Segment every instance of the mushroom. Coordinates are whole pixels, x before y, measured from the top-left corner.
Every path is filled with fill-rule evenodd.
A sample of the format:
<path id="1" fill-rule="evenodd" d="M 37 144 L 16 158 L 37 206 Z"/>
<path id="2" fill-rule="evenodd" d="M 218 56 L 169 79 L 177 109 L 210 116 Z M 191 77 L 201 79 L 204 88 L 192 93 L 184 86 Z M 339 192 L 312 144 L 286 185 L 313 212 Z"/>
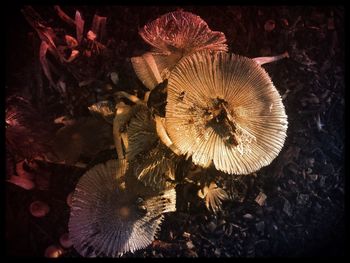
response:
<path id="1" fill-rule="evenodd" d="M 147 107 L 143 105 L 134 105 L 133 108 L 133 115 L 130 120 L 129 124 L 127 128 L 128 146 L 126 152 L 126 158 L 130 161 L 134 159 L 137 155 L 143 152 L 150 150 L 155 143 L 158 139 L 156 131 L 155 121 L 152 117 L 151 113 Z"/>
<path id="2" fill-rule="evenodd" d="M 113 103 L 109 102 L 111 101 L 103 100 L 105 101 L 100 101 L 96 103 L 95 103 L 88 107 L 89 110 L 93 115 L 101 117 L 106 121 L 111 124 L 113 124 L 113 120 L 115 116 L 115 111 Z"/>
<path id="3" fill-rule="evenodd" d="M 123 185 L 124 183 L 124 175 L 117 172 L 119 164 L 117 160 L 111 160 L 104 164 L 98 164 L 84 174 L 80 179 L 73 195 L 73 200 L 69 222 L 69 234 L 75 248 L 82 256 L 91 257 L 100 256 L 115 257 L 120 256 L 127 252 L 133 252 L 139 249 L 144 248 L 152 243 L 163 219 L 163 213 L 175 211 L 175 189 L 172 189 L 155 196 L 151 196 L 144 199 L 131 191 L 126 190 Z"/>
<path id="4" fill-rule="evenodd" d="M 59 241 L 62 247 L 67 248 L 71 247 L 73 244 L 69 237 L 69 234 L 67 233 L 63 233 L 60 237 Z"/>
<path id="5" fill-rule="evenodd" d="M 55 153 L 59 161 L 64 160 L 68 164 L 73 164 L 77 162 L 81 155 L 91 157 L 101 151 L 109 148 L 113 143 L 113 134 L 110 125 L 104 121 L 93 117 L 86 117 L 79 119 L 72 124 L 61 128 L 57 131 L 52 143 L 54 153 Z"/>
<path id="6" fill-rule="evenodd" d="M 157 192 L 163 191 L 173 186 L 172 182 L 175 180 L 175 172 L 177 161 L 179 160 L 175 154 L 163 144 L 159 141 L 158 144 L 150 150 L 140 155 L 135 161 L 130 164 L 133 174 L 146 186 Z"/>
<path id="7" fill-rule="evenodd" d="M 47 258 L 57 258 L 61 256 L 64 252 L 64 250 L 60 247 L 56 245 L 50 245 L 50 246 L 46 248 L 44 255 Z"/>
<path id="8" fill-rule="evenodd" d="M 273 84 L 268 74 L 258 63 L 251 59 L 237 55 L 219 52 L 200 51 L 181 60 L 172 71 L 168 81 L 168 92 L 165 121 L 165 127 L 171 141 L 171 145 L 175 146 L 181 154 L 191 156 L 194 163 L 203 167 L 208 167 L 213 163 L 216 169 L 232 174 L 249 174 L 269 164 L 277 156 L 284 144 L 288 123 L 283 103 L 279 93 Z"/>
<path id="9" fill-rule="evenodd" d="M 188 53 L 205 49 L 221 51 L 227 51 L 226 39 L 224 33 L 210 30 L 206 22 L 200 17 L 189 12 L 186 12 L 182 10 L 171 12 L 165 14 L 141 28 L 139 32 L 140 36 L 149 44 L 153 47 L 153 51 L 159 53 L 170 54 L 175 52 Z"/>
<path id="10" fill-rule="evenodd" d="M 159 139 L 157 132 L 156 123 L 149 109 L 144 104 L 137 104 L 132 107 L 131 111 L 132 116 L 127 127 L 128 146 L 126 149 L 126 158 L 129 163 L 130 170 L 127 176 L 135 177 L 142 182 L 145 186 L 150 187 L 157 192 L 163 191 L 172 184 L 167 182 L 167 180 L 174 180 L 176 159 L 176 155 L 163 144 Z"/>
<path id="11" fill-rule="evenodd" d="M 214 182 L 210 182 L 209 186 L 204 186 L 203 188 L 198 191 L 198 196 L 203 199 L 205 200 L 205 204 L 207 208 L 211 210 L 215 213 L 216 213 L 220 210 L 221 210 L 222 201 L 228 199 L 229 197 L 225 190 L 217 186 L 218 185 Z"/>
<path id="12" fill-rule="evenodd" d="M 165 14 L 141 28 L 139 32 L 140 36 L 149 44 L 153 47 L 152 51 L 148 52 L 141 56 L 131 58 L 131 62 L 138 77 L 147 88 L 151 90 L 158 84 L 168 77 L 169 73 L 177 62 L 183 57 L 197 51 L 206 49 L 208 50 L 227 51 L 226 39 L 224 33 L 210 30 L 207 24 L 200 17 L 189 12 L 180 10 Z"/>
<path id="13" fill-rule="evenodd" d="M 49 212 L 50 211 L 50 207 L 45 203 L 41 201 L 35 201 L 31 203 L 29 209 L 31 214 L 35 217 L 42 217 L 46 216 Z"/>

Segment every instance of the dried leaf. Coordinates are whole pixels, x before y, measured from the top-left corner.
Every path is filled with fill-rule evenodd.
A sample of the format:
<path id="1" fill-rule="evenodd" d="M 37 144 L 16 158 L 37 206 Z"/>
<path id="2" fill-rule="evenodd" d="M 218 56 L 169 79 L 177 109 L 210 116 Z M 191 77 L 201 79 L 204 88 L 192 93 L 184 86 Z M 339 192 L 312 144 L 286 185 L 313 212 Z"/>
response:
<path id="1" fill-rule="evenodd" d="M 100 101 L 96 103 L 95 103 L 88 107 L 89 111 L 93 114 L 97 116 L 99 116 L 106 120 L 108 123 L 113 124 L 113 122 L 115 115 L 115 108 L 113 104 L 109 101 L 103 100 L 105 101 Z"/>
<path id="2" fill-rule="evenodd" d="M 74 48 L 78 46 L 78 41 L 73 37 L 69 35 L 65 35 L 65 39 L 68 47 L 70 48 Z"/>
<path id="3" fill-rule="evenodd" d="M 41 44 L 40 48 L 39 57 L 44 73 L 47 78 L 50 82 L 50 84 L 54 87 L 56 86 L 52 78 L 51 72 L 49 67 L 48 62 L 46 58 L 46 54 L 48 50 L 49 46 L 46 42 L 42 41 Z"/>
<path id="4" fill-rule="evenodd" d="M 82 43 L 81 42 L 83 38 L 84 24 L 85 23 L 81 16 L 80 12 L 77 9 L 75 16 L 76 31 L 76 35 L 77 37 L 78 43 Z"/>
<path id="5" fill-rule="evenodd" d="M 64 12 L 60 7 L 61 6 L 55 5 L 54 8 L 56 11 L 59 17 L 64 21 L 70 25 L 74 27 L 75 27 L 75 21 Z"/>

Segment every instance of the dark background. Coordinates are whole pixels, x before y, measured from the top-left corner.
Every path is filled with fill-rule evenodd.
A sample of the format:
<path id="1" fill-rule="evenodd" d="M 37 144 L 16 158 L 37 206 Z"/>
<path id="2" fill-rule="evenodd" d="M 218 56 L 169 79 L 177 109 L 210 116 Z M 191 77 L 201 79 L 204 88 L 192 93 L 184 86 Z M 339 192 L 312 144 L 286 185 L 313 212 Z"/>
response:
<path id="1" fill-rule="evenodd" d="M 108 68 L 118 72 L 120 79 L 120 89 L 129 91 L 135 89 L 145 90 L 131 69 L 129 58 L 144 52 L 149 49 L 138 34 L 138 29 L 148 22 L 163 14 L 180 8 L 198 15 L 205 20 L 212 30 L 224 32 L 230 52 L 249 57 L 270 56 L 289 51 L 290 58 L 264 66 L 283 98 L 289 122 L 288 137 L 281 153 L 271 165 L 260 170 L 255 178 L 245 180 L 250 187 L 243 203 L 229 202 L 224 204 L 224 212 L 216 216 L 211 215 L 204 207 L 194 205 L 189 209 L 182 208 L 177 212 L 166 216 L 159 238 L 165 245 L 148 248 L 126 256 L 144 257 L 149 256 L 218 256 L 222 257 L 239 256 L 250 257 L 259 256 L 333 256 L 345 255 L 344 170 L 344 37 L 344 7 L 335 6 L 148 6 L 60 6 L 72 18 L 77 8 L 82 14 L 88 26 L 95 13 L 107 17 L 107 36 L 113 40 L 111 61 Z M 5 233 L 7 256 L 42 256 L 47 246 L 58 243 L 59 236 L 67 230 L 69 210 L 65 203 L 66 195 L 73 190 L 83 170 L 44 165 L 43 169 L 49 174 L 50 186 L 48 190 L 27 191 L 6 182 Z M 21 6 L 13 6 L 6 11 L 6 97 L 16 92 L 30 94 L 36 107 L 42 109 L 48 106 L 38 100 L 33 69 L 37 61 L 38 37 L 20 12 Z M 51 210 L 47 217 L 39 219 L 32 217 L 28 211 L 29 202 L 41 198 L 50 204 Z M 53 27 L 68 27 L 58 18 L 52 6 L 32 6 Z M 235 225 L 231 234 L 218 235 L 222 222 Z M 49 97 L 58 95 L 46 88 L 47 80 L 43 77 L 42 89 L 47 103 L 51 101 Z M 266 206 L 259 206 L 254 200 L 261 190 L 268 196 Z M 64 112 L 64 103 L 60 103 L 44 114 L 57 117 L 59 111 Z M 275 22 L 275 29 L 268 33 L 263 25 L 270 19 Z M 67 249 L 64 257 L 78 256 L 73 249 Z M 318 115 L 323 125 L 322 132 L 317 126 Z M 184 190 L 184 197 L 178 200 L 180 208 L 187 196 Z M 183 237 L 183 231 L 191 234 L 190 240 Z M 76 110 L 77 116 L 85 114 L 83 110 Z M 188 241 L 193 242 L 194 248 L 188 248 Z M 212 221 L 216 229 L 207 228 Z"/>

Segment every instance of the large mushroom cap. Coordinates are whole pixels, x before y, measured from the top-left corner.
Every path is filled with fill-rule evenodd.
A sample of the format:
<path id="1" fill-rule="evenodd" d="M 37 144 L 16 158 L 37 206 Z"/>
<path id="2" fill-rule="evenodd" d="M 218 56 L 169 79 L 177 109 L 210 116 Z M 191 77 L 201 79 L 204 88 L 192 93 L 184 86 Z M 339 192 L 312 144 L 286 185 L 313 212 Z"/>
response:
<path id="1" fill-rule="evenodd" d="M 255 171 L 269 164 L 278 154 L 283 146 L 286 136 L 287 124 L 287 116 L 280 96 L 266 71 L 253 60 L 245 57 L 219 52 L 200 51 L 183 59 L 173 70 L 168 81 L 168 94 L 166 110 L 166 126 L 169 137 L 182 154 L 190 155 L 195 164 L 206 167 L 213 163 L 216 169 L 233 174 L 247 174 Z"/>
<path id="2" fill-rule="evenodd" d="M 144 248 L 152 242 L 159 228 L 165 212 L 175 211 L 175 190 L 173 189 L 165 192 L 158 196 L 150 197 L 145 200 L 139 198 L 124 190 L 122 174 L 117 174 L 118 160 L 111 160 L 104 164 L 100 164 L 94 167 L 84 174 L 80 180 L 73 195 L 73 199 L 69 224 L 69 234 L 75 248 L 82 256 L 92 257 L 99 256 L 116 257 L 128 252 L 132 252 L 138 249 Z"/>
<path id="3" fill-rule="evenodd" d="M 134 70 L 139 78 L 147 88 L 151 90 L 158 84 L 168 77 L 169 73 L 179 60 L 192 53 L 201 50 L 227 51 L 226 39 L 224 33 L 216 31 L 212 31 L 208 26 L 205 21 L 198 16 L 181 10 L 165 14 L 141 28 L 139 33 L 144 40 L 153 47 L 152 52 L 148 52 L 141 56 L 131 58 Z"/>

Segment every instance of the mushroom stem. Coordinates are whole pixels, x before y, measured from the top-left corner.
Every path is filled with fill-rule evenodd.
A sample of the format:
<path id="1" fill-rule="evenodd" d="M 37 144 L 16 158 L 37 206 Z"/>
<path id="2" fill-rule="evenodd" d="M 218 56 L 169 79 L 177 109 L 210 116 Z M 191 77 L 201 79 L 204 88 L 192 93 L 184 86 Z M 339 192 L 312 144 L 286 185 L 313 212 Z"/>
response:
<path id="1" fill-rule="evenodd" d="M 163 81 L 156 62 L 154 56 L 149 52 L 146 53 L 139 57 L 132 57 L 131 59 L 132 65 L 136 74 L 138 77 L 149 90 L 153 90 L 152 89 Z"/>
<path id="2" fill-rule="evenodd" d="M 118 157 L 119 160 L 121 160 L 125 158 L 122 147 L 122 143 L 121 138 L 120 127 L 119 122 L 116 117 L 114 120 L 113 127 L 113 135 L 115 144 Z"/>
<path id="3" fill-rule="evenodd" d="M 129 100 L 134 103 L 139 104 L 144 104 L 144 102 L 137 97 L 138 96 L 132 95 L 124 91 L 119 91 L 115 93 L 114 92 L 114 96 L 116 96 L 118 98 L 125 98 Z"/>
<path id="4" fill-rule="evenodd" d="M 175 154 L 180 155 L 181 153 L 179 150 L 173 143 L 169 137 L 164 126 L 163 121 L 162 123 L 162 118 L 156 115 L 155 117 L 156 127 L 157 133 L 161 141 L 175 153 Z"/>
<path id="5" fill-rule="evenodd" d="M 277 61 L 284 58 L 289 58 L 289 55 L 287 51 L 282 54 L 276 56 L 266 57 L 261 57 L 253 58 L 253 60 L 259 64 L 260 65 L 261 65 Z"/>
<path id="6" fill-rule="evenodd" d="M 144 96 L 144 102 L 147 104 L 151 91 L 147 91 Z"/>
<path id="7" fill-rule="evenodd" d="M 124 133 L 121 133 L 121 138 L 124 145 L 127 150 L 129 145 L 128 141 L 129 143 L 128 138 L 128 134 L 126 132 L 122 132 Z"/>

